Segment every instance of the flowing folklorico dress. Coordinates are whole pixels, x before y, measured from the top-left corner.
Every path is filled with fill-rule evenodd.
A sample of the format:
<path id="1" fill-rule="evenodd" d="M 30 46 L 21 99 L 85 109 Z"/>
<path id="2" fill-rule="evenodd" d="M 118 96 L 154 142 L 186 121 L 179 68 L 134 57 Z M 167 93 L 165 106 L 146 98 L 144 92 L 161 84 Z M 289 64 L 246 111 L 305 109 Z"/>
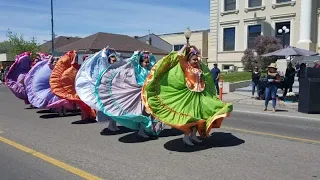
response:
<path id="1" fill-rule="evenodd" d="M 29 52 L 25 52 L 21 54 L 16 56 L 16 60 L 15 61 L 10 68 L 5 78 L 6 84 L 16 97 L 20 99 L 25 101 L 25 104 L 29 104 L 27 94 L 25 88 L 24 81 L 25 75 L 30 71 L 32 62 L 30 57 L 31 53 Z"/>
<path id="2" fill-rule="evenodd" d="M 34 65 L 26 76 L 25 79 L 25 84 L 29 102 L 34 106 L 38 108 L 59 109 L 63 107 L 67 109 L 71 109 L 74 107 L 73 106 L 68 100 L 62 99 L 53 94 L 50 87 L 49 81 L 52 71 L 53 67 L 51 63 L 51 59 L 46 59 L 39 62 Z"/>
<path id="3" fill-rule="evenodd" d="M 81 119 L 84 120 L 90 120 L 95 119 L 95 111 L 92 109 L 82 101 L 81 100 L 77 94 L 75 88 L 75 78 L 79 69 L 80 69 L 80 66 L 77 61 L 77 56 L 76 51 L 70 51 L 63 56 L 62 56 L 56 64 L 53 70 L 49 81 L 50 83 L 51 90 L 54 94 L 62 99 L 65 99 L 71 102 L 76 104 L 80 106 L 81 112 Z"/>
<path id="4" fill-rule="evenodd" d="M 153 55 L 149 55 L 150 61 L 149 67 L 146 69 L 140 66 L 139 59 L 143 54 L 135 51 L 131 58 L 123 60 L 111 65 L 103 72 L 101 74 L 96 84 L 96 94 L 99 107 L 100 105 L 100 110 L 117 122 L 122 125 L 133 130 L 139 130 L 141 125 L 147 133 L 150 133 L 155 135 L 161 132 L 162 128 L 162 123 L 156 121 L 148 114 L 144 111 L 144 107 L 141 100 L 141 89 L 145 79 L 156 61 Z"/>
<path id="5" fill-rule="evenodd" d="M 217 98 L 214 83 L 210 71 L 207 66 L 201 63 L 201 69 L 192 68 L 187 61 L 186 56 L 179 56 L 177 52 L 173 52 L 160 60 L 152 69 L 148 76 L 143 88 L 142 93 L 143 102 L 148 112 L 152 114 L 156 119 L 170 126 L 180 130 L 187 134 L 191 133 L 191 127 L 196 126 L 200 135 L 208 138 L 211 128 L 219 128 L 224 118 L 228 116 L 233 108 L 232 104 L 224 103 Z"/>
<path id="6" fill-rule="evenodd" d="M 104 49 L 93 55 L 88 57 L 83 63 L 80 68 L 75 79 L 75 88 L 78 95 L 81 100 L 89 106 L 97 111 L 97 121 L 102 121 L 109 120 L 107 116 L 102 112 L 98 111 L 100 108 L 97 103 L 97 99 L 95 95 L 95 88 L 96 82 L 98 78 L 102 71 L 103 71 L 110 65 L 108 61 L 108 56 L 114 51 L 112 51 L 107 47 L 108 48 Z"/>

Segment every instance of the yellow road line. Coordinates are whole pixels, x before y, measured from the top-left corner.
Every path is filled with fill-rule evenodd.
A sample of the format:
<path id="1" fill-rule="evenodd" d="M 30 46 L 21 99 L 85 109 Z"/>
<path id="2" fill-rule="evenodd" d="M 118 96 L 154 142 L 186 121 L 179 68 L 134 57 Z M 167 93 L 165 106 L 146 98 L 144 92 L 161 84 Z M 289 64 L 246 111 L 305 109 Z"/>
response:
<path id="1" fill-rule="evenodd" d="M 72 173 L 85 179 L 92 180 L 102 180 L 102 179 L 98 177 L 86 172 L 79 169 L 71 166 L 65 163 L 48 156 L 29 148 L 24 146 L 5 138 L 0 136 L 0 141 L 7 144 L 12 146 L 22 151 L 32 155 L 41 159 L 45 161 L 63 169 Z"/>
<path id="2" fill-rule="evenodd" d="M 299 141 L 304 142 L 320 144 L 320 141 L 307 139 L 295 137 L 286 136 L 282 135 L 275 134 L 262 132 L 254 131 L 243 129 L 228 127 L 224 126 L 223 128 L 222 126 L 222 129 L 238 131 L 240 132 L 247 133 L 262 135 L 268 136 L 281 138 L 286 139 Z"/>

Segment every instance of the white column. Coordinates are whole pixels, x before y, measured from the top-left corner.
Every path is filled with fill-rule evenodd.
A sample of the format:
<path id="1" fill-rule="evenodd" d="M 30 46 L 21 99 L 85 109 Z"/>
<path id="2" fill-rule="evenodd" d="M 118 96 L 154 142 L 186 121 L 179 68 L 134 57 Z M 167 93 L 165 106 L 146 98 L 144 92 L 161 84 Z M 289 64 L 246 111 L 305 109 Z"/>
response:
<path id="1" fill-rule="evenodd" d="M 307 44 L 308 44 L 312 43 L 311 39 L 312 15 L 312 0 L 302 0 L 301 3 L 300 20 L 300 38 L 298 44 L 306 44 L 302 46 L 304 46 Z"/>

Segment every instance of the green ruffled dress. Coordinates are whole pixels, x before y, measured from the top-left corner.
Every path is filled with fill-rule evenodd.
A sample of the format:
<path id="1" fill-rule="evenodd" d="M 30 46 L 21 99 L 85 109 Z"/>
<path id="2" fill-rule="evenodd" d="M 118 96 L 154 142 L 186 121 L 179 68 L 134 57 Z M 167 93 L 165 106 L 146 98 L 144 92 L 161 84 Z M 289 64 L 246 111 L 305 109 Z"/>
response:
<path id="1" fill-rule="evenodd" d="M 152 69 L 142 89 L 142 99 L 147 111 L 153 115 L 158 120 L 170 126 L 178 129 L 188 134 L 191 132 L 191 127 L 196 126 L 199 133 L 202 137 L 208 137 L 211 130 L 211 128 L 219 128 L 224 118 L 229 116 L 231 111 L 233 110 L 233 105 L 229 103 L 225 103 L 219 100 L 216 96 L 216 92 L 211 73 L 208 67 L 201 62 L 201 69 L 203 73 L 200 77 L 204 79 L 205 85 L 205 89 L 201 92 L 195 92 L 188 89 L 185 78 L 184 72 L 180 64 L 177 52 L 172 52 L 160 60 Z"/>

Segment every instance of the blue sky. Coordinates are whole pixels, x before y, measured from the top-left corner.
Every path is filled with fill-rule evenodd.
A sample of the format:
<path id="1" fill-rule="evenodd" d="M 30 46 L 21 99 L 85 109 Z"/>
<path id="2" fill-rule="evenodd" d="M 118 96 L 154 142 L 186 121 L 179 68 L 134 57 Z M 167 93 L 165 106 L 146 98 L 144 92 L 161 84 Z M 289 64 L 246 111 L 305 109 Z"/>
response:
<path id="1" fill-rule="evenodd" d="M 120 34 L 135 35 L 144 35 L 148 33 L 148 30 L 156 34 L 176 32 L 182 32 L 189 26 L 192 30 L 209 29 L 209 0 L 199 0 L 198 2 L 190 0 L 54 0 L 54 12 L 55 34 L 63 36 L 78 36 L 83 37 L 98 32 L 107 32 Z M 29 40 L 32 36 L 37 37 L 37 42 L 41 44 L 46 40 L 50 40 L 51 35 L 50 12 L 50 0 L 0 0 L 0 41 L 6 40 L 6 33 L 8 28 L 14 32 L 23 34 L 25 38 Z"/>

